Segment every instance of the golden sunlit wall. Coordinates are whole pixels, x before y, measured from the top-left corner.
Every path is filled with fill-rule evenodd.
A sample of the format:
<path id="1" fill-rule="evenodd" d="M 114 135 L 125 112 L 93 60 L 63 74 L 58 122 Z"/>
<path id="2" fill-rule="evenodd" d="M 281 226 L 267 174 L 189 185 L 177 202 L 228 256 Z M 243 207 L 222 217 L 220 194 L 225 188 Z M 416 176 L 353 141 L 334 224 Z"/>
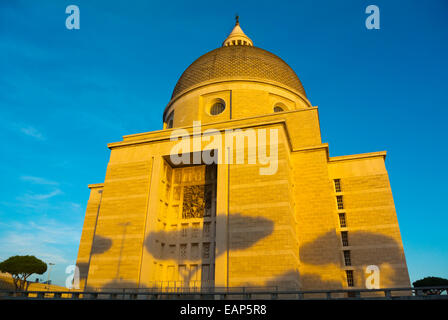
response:
<path id="1" fill-rule="evenodd" d="M 184 286 L 207 287 L 225 287 L 258 286 L 308 290 L 317 289 L 366 288 L 367 266 L 376 265 L 380 271 L 380 287 L 409 286 L 409 278 L 388 175 L 384 164 L 385 152 L 336 157 L 330 157 L 328 144 L 322 143 L 317 107 L 311 105 L 296 74 L 283 60 L 264 50 L 255 47 L 237 24 L 224 46 L 202 56 L 187 69 L 180 79 L 164 112 L 163 130 L 125 136 L 122 141 L 109 144 L 111 152 L 104 183 L 92 185 L 78 255 L 82 288 L 136 288 Z M 227 130 L 239 129 L 244 131 L 273 130 L 278 134 L 277 155 L 274 161 L 277 169 L 273 175 L 260 175 L 260 169 L 267 166 L 249 155 L 249 145 L 235 143 L 229 150 L 224 140 L 210 147 L 206 141 L 191 144 L 191 149 L 181 151 L 192 156 L 212 147 L 219 159 L 225 159 L 226 151 L 244 150 L 245 163 L 220 163 L 215 166 L 202 163 L 191 165 L 173 163 L 169 158 L 178 142 L 171 141 L 170 136 L 176 128 L 182 128 L 184 136 L 192 138 L 198 127 L 194 121 L 201 121 L 201 131 L 212 129 L 223 136 Z M 269 150 L 272 141 L 268 139 L 264 145 Z"/>

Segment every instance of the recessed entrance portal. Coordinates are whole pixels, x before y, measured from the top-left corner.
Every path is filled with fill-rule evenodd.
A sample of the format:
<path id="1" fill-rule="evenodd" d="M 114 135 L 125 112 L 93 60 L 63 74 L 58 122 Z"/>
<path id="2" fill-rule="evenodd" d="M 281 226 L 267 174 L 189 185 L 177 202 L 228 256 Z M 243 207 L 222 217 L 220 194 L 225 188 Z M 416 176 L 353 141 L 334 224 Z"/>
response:
<path id="1" fill-rule="evenodd" d="M 217 170 L 216 165 L 197 165 L 177 167 L 172 166 L 167 160 L 163 160 L 163 172 L 161 172 L 159 206 L 157 222 L 159 225 L 157 229 L 161 231 L 157 233 L 155 240 L 158 244 L 159 252 L 155 254 L 154 269 L 155 273 L 153 279 L 157 285 L 165 288 L 177 288 L 182 287 L 195 288 L 214 287 L 214 280 L 216 235 L 216 186 Z"/>

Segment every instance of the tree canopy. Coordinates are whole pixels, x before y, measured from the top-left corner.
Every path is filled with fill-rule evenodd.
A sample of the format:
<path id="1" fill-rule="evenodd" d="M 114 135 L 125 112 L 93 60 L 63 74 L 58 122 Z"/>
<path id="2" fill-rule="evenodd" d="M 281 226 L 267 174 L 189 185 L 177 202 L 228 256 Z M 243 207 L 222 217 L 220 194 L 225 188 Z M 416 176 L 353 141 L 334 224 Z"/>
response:
<path id="1" fill-rule="evenodd" d="M 34 256 L 27 255 L 25 256 L 13 256 L 0 263 L 0 271 L 8 273 L 12 275 L 16 289 L 24 290 L 27 282 L 26 279 L 32 274 L 42 274 L 46 272 L 47 268 L 47 264 Z"/>
<path id="2" fill-rule="evenodd" d="M 429 294 L 441 294 L 442 292 L 447 290 L 448 286 L 448 279 L 441 278 L 437 277 L 426 277 L 424 278 L 413 282 L 413 286 L 417 288 L 420 287 L 427 287 L 444 286 L 447 288 L 441 290 L 437 289 L 433 289 L 429 290 L 428 289 L 422 290 L 424 293 Z"/>

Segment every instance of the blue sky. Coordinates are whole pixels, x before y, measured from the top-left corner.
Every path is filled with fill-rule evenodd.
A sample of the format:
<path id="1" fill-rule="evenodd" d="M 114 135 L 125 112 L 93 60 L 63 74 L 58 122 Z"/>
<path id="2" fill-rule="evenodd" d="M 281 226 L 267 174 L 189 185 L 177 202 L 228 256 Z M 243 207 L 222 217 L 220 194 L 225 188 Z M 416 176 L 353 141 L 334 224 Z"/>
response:
<path id="1" fill-rule="evenodd" d="M 0 2 L 0 177 L 0 261 L 16 254 L 33 254 L 47 262 L 55 262 L 51 277 L 56 284 L 65 284 L 65 266 L 75 263 L 89 191 L 86 184 L 103 182 L 109 155 L 106 143 L 119 141 L 123 135 L 162 129 L 162 112 L 181 73 L 199 56 L 219 46 L 233 27 L 235 13 L 239 14 L 242 28 L 256 45 L 280 56 L 294 69 L 302 81 L 310 101 L 319 107 L 323 141 L 329 143 L 331 156 L 388 150 L 387 163 L 408 265 L 412 282 L 425 276 L 448 277 L 447 207 L 448 190 L 446 131 L 448 80 L 448 1 L 438 1 L 259 1 L 194 2 L 190 1 L 24 1 L 9 0 Z M 71 4 L 79 5 L 81 13 L 81 30 L 65 29 L 65 7 Z M 380 7 L 380 30 L 367 30 L 365 9 L 370 3 Z"/>

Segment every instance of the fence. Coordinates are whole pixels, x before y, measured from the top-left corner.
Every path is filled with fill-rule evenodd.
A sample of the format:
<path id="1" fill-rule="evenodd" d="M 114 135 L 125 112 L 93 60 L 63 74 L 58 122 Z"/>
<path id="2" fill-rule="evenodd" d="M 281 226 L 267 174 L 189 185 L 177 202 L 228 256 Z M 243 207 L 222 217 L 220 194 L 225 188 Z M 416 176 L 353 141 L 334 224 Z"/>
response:
<path id="1" fill-rule="evenodd" d="M 160 288 L 155 288 L 135 289 L 131 288 L 113 289 L 106 289 L 93 291 L 30 291 L 24 292 L 8 290 L 4 290 L 0 291 L 0 299 L 22 299 L 45 300 L 49 299 L 54 300 L 80 299 L 89 300 L 103 299 L 108 300 L 155 300 L 168 299 L 229 300 L 241 300 L 262 299 L 266 300 L 289 299 L 301 300 L 320 299 L 334 300 L 335 299 L 351 299 L 412 300 L 435 299 L 448 299 L 448 286 L 446 287 L 394 288 L 372 289 L 328 290 L 307 291 L 285 290 L 281 290 L 277 288 L 256 287 L 224 288 L 207 288 L 207 290 L 197 290 L 193 288 L 182 287 L 175 291 L 164 290 L 160 292 Z M 437 292 L 445 292 L 445 294 L 434 294 Z"/>

